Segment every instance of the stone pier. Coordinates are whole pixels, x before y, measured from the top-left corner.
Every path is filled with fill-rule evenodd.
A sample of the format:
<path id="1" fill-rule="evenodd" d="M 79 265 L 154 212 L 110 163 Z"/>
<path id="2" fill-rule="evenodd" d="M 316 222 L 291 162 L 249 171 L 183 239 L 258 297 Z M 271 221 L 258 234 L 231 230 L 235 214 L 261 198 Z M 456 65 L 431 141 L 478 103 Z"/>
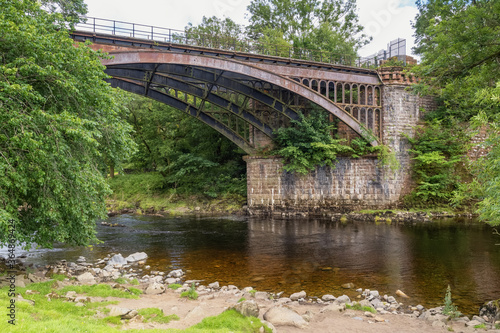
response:
<path id="1" fill-rule="evenodd" d="M 409 192 L 411 185 L 409 144 L 406 135 L 412 137 L 420 118 L 421 107 L 429 105 L 429 100 L 421 98 L 406 90 L 413 78 L 406 77 L 397 70 L 389 73 L 387 69 L 380 73 L 383 83 L 382 124 L 383 142 L 394 153 L 399 164 L 399 169 L 394 170 L 382 165 L 375 155 L 359 158 L 339 157 L 334 167 L 318 167 L 307 175 L 303 176 L 284 171 L 282 160 L 277 157 L 248 156 L 245 158 L 247 165 L 247 193 L 249 212 L 256 214 L 305 214 L 322 215 L 334 212 L 346 212 L 363 209 L 381 209 L 394 207 L 405 193 Z"/>

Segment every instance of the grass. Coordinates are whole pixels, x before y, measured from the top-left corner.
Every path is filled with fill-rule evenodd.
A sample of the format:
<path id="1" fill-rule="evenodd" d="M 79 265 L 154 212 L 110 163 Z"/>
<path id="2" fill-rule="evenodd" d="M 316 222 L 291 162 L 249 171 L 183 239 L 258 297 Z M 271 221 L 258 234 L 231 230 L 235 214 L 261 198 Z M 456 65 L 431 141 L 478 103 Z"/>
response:
<path id="1" fill-rule="evenodd" d="M 242 205 L 246 200 L 244 197 L 234 194 L 223 196 L 217 199 L 208 199 L 204 196 L 195 194 L 191 195 L 178 195 L 175 189 L 168 189 L 164 188 L 164 178 L 158 173 L 136 173 L 132 174 L 119 175 L 107 180 L 113 192 L 106 200 L 108 210 L 118 211 L 124 209 L 133 209 L 140 213 L 152 208 L 155 211 L 168 211 L 172 213 L 180 211 L 187 207 L 193 209 L 197 206 L 203 206 L 207 205 L 213 209 L 221 211 L 240 209 Z"/>
<path id="2" fill-rule="evenodd" d="M 257 290 L 255 289 L 253 289 L 248 292 L 253 296 L 255 296 L 255 295 L 257 292 Z"/>
<path id="3" fill-rule="evenodd" d="M 362 306 L 361 304 L 357 303 L 353 305 L 346 304 L 346 309 L 350 309 L 360 311 L 375 313 L 377 313 L 376 309 L 372 308 L 374 307 L 366 306 Z"/>
<path id="4" fill-rule="evenodd" d="M 181 286 L 182 288 L 182 285 L 176 283 L 168 285 L 168 289 L 169 288 L 173 290 L 176 290 L 180 288 Z"/>
<path id="5" fill-rule="evenodd" d="M 190 289 L 187 291 L 182 292 L 180 296 L 182 297 L 186 297 L 190 299 L 195 300 L 198 298 L 198 294 L 195 289 L 195 284 L 193 283 Z"/>
<path id="6" fill-rule="evenodd" d="M 136 288 L 131 287 L 126 291 L 112 288 L 110 285 L 104 284 L 99 284 L 95 285 L 69 286 L 65 287 L 58 291 L 58 294 L 63 295 L 70 291 L 74 291 L 79 294 L 86 294 L 86 296 L 97 297 L 110 297 L 129 298 L 138 299 L 142 291 Z"/>
<path id="7" fill-rule="evenodd" d="M 172 320 L 178 320 L 180 319 L 177 315 L 173 314 L 174 315 L 165 316 L 162 310 L 157 308 L 144 308 L 138 310 L 138 314 L 144 317 L 143 323 L 144 322 L 149 322 L 168 323 Z"/>
<path id="8" fill-rule="evenodd" d="M 54 289 L 55 280 L 30 284 L 25 288 L 16 288 L 16 292 L 21 294 L 23 298 L 35 301 L 35 306 L 25 302 L 16 301 L 16 326 L 9 324 L 6 319 L 0 321 L 0 332 L 19 333 L 38 333 L 42 332 L 61 333 L 73 332 L 112 333 L 121 333 L 124 321 L 117 317 L 106 317 L 102 318 L 103 314 L 107 314 L 111 311 L 105 306 L 119 303 L 115 301 L 111 301 L 86 303 L 84 307 L 78 307 L 72 302 L 68 302 L 63 298 L 53 298 L 49 301 L 45 295 L 51 293 L 62 294 L 71 290 L 101 297 L 113 296 L 130 298 L 134 296 L 127 292 L 116 290 L 112 291 L 102 285 L 92 286 L 69 286 L 59 290 Z M 160 329 L 148 330 L 148 333 L 167 332 L 208 333 L 251 332 L 258 332 L 262 326 L 267 333 L 272 331 L 263 325 L 259 319 L 254 317 L 245 317 L 234 310 L 228 310 L 217 316 L 204 318 L 200 323 L 185 330 L 170 329 L 166 330 Z M 145 322 L 152 322 L 165 323 L 179 318 L 174 314 L 165 316 L 160 309 L 152 308 L 138 309 L 139 314 L 143 316 Z M 7 304 L 11 301 L 8 295 L 8 287 L 0 288 L 0 304 Z M 29 295 L 25 294 L 28 289 L 40 292 L 40 294 Z M 140 329 L 127 330 L 128 333 L 140 333 L 145 331 Z"/>
<path id="9" fill-rule="evenodd" d="M 236 302 L 238 303 L 246 301 L 246 298 L 243 297 L 241 298 Z"/>
<path id="10" fill-rule="evenodd" d="M 268 327 L 263 325 L 259 319 L 254 317 L 246 317 L 242 315 L 235 310 L 231 309 L 224 312 L 218 316 L 205 318 L 198 324 L 185 331 L 190 332 L 198 332 L 199 330 L 209 332 L 215 332 L 219 331 L 224 332 L 259 332 L 260 328 L 264 327 L 265 332 L 273 332 Z"/>
<path id="11" fill-rule="evenodd" d="M 124 278 L 120 277 L 121 278 L 118 278 L 114 280 L 115 282 L 121 284 L 125 284 L 129 282 Z"/>
<path id="12" fill-rule="evenodd" d="M 476 329 L 486 329 L 486 327 L 485 323 L 480 323 L 482 324 L 476 325 L 473 327 Z"/>

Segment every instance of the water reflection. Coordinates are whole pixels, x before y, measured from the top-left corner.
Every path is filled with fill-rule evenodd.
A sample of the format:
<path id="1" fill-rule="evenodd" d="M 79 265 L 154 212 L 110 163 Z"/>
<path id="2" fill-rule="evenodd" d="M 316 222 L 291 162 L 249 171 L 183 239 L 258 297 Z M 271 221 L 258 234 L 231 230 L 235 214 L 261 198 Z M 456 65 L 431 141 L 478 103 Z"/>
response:
<path id="1" fill-rule="evenodd" d="M 353 283 L 356 287 L 376 289 L 383 294 L 394 294 L 398 288 L 411 296 L 410 303 L 431 306 L 442 304 L 446 285 L 451 284 L 453 297 L 462 312 L 474 314 L 482 301 L 500 298 L 500 247 L 491 227 L 469 221 L 443 221 L 425 224 L 379 224 L 360 222 L 336 223 L 320 219 L 298 220 L 247 218 L 168 218 L 121 216 L 108 219 L 110 223 L 124 224 L 125 228 L 98 227 L 98 236 L 103 242 L 92 249 L 61 247 L 51 251 L 31 252 L 28 261 L 39 263 L 50 263 L 60 259 L 74 260 L 81 254 L 93 261 L 110 253 L 128 254 L 142 250 L 149 254 L 148 264 L 154 269 L 165 270 L 176 268 L 188 270 L 188 279 L 202 279 L 208 282 L 218 281 L 222 284 L 234 284 L 240 287 L 252 286 L 260 290 L 289 293 L 304 290 L 310 295 L 320 296 L 326 293 L 356 295 L 355 291 L 343 289 L 342 284 Z"/>

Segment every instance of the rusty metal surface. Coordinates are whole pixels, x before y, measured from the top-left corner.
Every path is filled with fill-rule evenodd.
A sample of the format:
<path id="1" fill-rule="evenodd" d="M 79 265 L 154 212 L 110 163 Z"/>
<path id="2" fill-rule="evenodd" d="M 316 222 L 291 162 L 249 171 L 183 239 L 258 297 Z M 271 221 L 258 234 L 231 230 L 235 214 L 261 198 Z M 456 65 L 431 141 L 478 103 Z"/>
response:
<path id="1" fill-rule="evenodd" d="M 255 78 L 283 88 L 292 92 L 318 105 L 334 115 L 349 126 L 356 132 L 367 139 L 373 145 L 378 145 L 378 141 L 373 139 L 364 126 L 356 119 L 342 108 L 317 92 L 291 79 L 255 66 L 254 65 L 230 59 L 223 59 L 216 57 L 203 56 L 168 52 L 144 51 L 133 51 L 129 52 L 113 53 L 114 59 L 103 59 L 102 63 L 106 66 L 112 66 L 126 64 L 178 64 L 182 65 L 216 69 L 241 74 L 247 77 Z"/>

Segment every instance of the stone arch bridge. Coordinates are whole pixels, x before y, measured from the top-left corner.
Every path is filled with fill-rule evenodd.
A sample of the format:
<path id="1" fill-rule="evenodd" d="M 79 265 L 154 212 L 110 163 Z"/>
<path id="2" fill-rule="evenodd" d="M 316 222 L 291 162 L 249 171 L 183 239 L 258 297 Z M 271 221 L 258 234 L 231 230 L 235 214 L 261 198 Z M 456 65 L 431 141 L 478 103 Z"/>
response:
<path id="1" fill-rule="evenodd" d="M 304 108 L 315 105 L 329 112 L 331 121 L 338 120 L 339 136 L 347 138 L 362 137 L 372 145 L 387 144 L 395 153 L 405 169 L 410 162 L 403 133 L 412 135 L 412 129 L 418 120 L 422 100 L 404 90 L 414 79 L 404 75 L 399 68 L 380 71 L 359 67 L 362 63 L 345 65 L 346 60 L 302 50 L 299 59 L 295 59 L 297 50 L 275 51 L 279 56 L 261 54 L 259 45 L 239 44 L 235 41 L 219 43 L 197 36 L 193 38 L 172 30 L 113 21 L 88 18 L 86 22 L 78 25 L 75 31 L 70 32 L 72 38 L 77 42 L 91 41 L 94 49 L 100 49 L 110 54 L 113 58 L 102 60 L 112 86 L 151 98 L 177 108 L 214 128 L 251 155 L 271 144 L 274 129 L 288 125 Z M 291 206 L 302 211 L 316 211 L 329 207 L 378 207 L 390 205 L 398 199 L 407 177 L 405 170 L 396 175 L 393 182 L 383 179 L 387 171 L 379 166 L 374 158 L 365 161 L 348 159 L 339 168 L 317 171 L 308 182 L 282 172 L 280 160 L 253 156 L 247 159 L 249 206 L 261 211 L 289 211 Z"/>

